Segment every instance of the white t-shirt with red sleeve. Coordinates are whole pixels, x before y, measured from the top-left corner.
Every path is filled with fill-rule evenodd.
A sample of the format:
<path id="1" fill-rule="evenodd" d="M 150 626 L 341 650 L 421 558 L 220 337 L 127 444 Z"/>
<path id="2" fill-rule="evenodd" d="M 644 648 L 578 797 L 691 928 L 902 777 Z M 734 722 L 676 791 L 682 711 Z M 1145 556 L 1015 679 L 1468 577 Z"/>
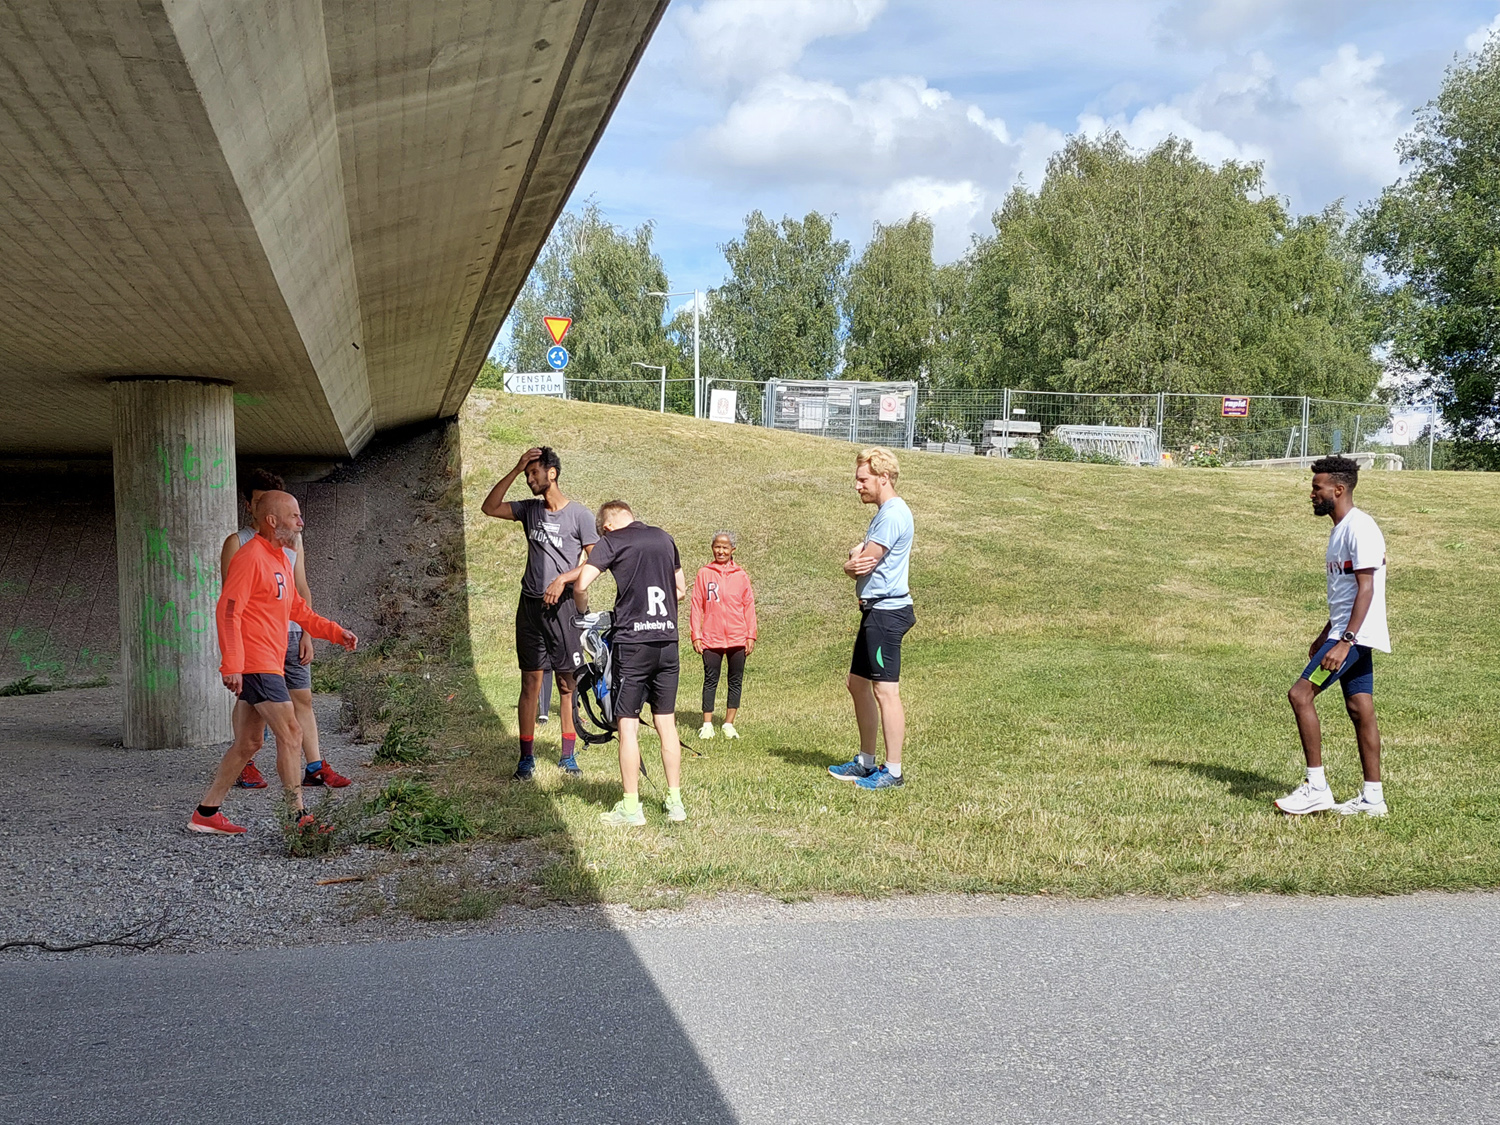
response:
<path id="1" fill-rule="evenodd" d="M 1358 591 L 1357 570 L 1373 569 L 1374 594 L 1369 608 L 1353 643 L 1389 653 L 1390 647 L 1385 598 L 1386 572 L 1385 539 L 1372 517 L 1358 508 L 1353 508 L 1333 528 L 1326 551 L 1327 593 L 1331 626 L 1329 637 L 1336 640 L 1346 631 Z"/>

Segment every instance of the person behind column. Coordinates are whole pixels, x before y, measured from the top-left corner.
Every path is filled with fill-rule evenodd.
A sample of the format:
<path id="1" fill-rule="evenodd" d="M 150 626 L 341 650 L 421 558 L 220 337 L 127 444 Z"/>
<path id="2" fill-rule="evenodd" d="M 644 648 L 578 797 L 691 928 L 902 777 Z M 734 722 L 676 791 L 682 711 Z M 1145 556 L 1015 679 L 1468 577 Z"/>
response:
<path id="1" fill-rule="evenodd" d="M 640 826 L 647 822 L 638 795 L 640 764 L 639 732 L 641 708 L 648 703 L 661 744 L 662 765 L 668 789 L 663 808 L 669 821 L 680 822 L 686 819 L 681 790 L 681 749 L 676 727 L 675 708 L 679 676 L 677 606 L 684 596 L 684 580 L 676 544 L 665 530 L 636 521 L 631 507 L 620 499 L 603 504 L 597 516 L 600 538 L 574 586 L 574 602 L 580 613 L 587 610 L 586 591 L 605 569 L 613 573 L 617 590 L 610 635 L 613 648 L 613 680 L 611 691 L 617 728 L 623 799 L 600 818 L 610 826 Z"/>
<path id="2" fill-rule="evenodd" d="M 1385 602 L 1386 559 L 1384 538 L 1373 518 L 1354 505 L 1353 496 L 1358 480 L 1358 462 L 1339 455 L 1313 461 L 1311 499 L 1313 515 L 1327 516 L 1334 522 L 1325 554 L 1329 619 L 1309 648 L 1309 662 L 1288 693 L 1307 765 L 1306 779 L 1296 790 L 1273 803 L 1283 814 L 1296 815 L 1332 810 L 1344 815 L 1387 816 L 1380 769 L 1381 742 L 1373 702 L 1373 650 L 1391 652 Z M 1323 766 L 1320 725 L 1315 699 L 1336 680 L 1341 686 L 1347 713 L 1354 727 L 1364 780 L 1362 791 L 1343 803 L 1336 803 Z"/>
<path id="3" fill-rule="evenodd" d="M 481 507 L 486 516 L 521 523 L 528 547 L 515 623 L 516 652 L 523 682 L 517 707 L 520 753 L 513 780 L 526 781 L 534 777 L 534 739 L 544 671 L 553 671 L 561 694 L 560 714 L 562 743 L 559 765 L 568 775 L 581 773 L 575 757 L 576 735 L 573 719 L 574 655 L 578 646 L 578 633 L 567 626 L 563 615 L 571 616 L 571 588 L 598 538 L 593 517 L 583 505 L 564 496 L 559 486 L 561 460 L 551 447 L 537 447 L 523 452 L 512 470 L 494 486 Z M 533 498 L 507 502 L 504 495 L 523 472 Z"/>
<path id="4" fill-rule="evenodd" d="M 690 634 L 694 650 L 702 656 L 704 672 L 702 698 L 703 724 L 698 736 L 703 739 L 714 738 L 713 717 L 722 665 L 728 664 L 728 681 L 724 733 L 727 739 L 739 738 L 735 723 L 740 704 L 746 657 L 753 652 L 758 634 L 753 588 L 747 573 L 733 560 L 737 541 L 732 531 L 719 530 L 710 542 L 713 561 L 698 570 L 690 602 Z"/>
<path id="5" fill-rule="evenodd" d="M 289 813 L 300 830 L 315 826 L 303 805 L 301 756 L 302 734 L 286 684 L 283 670 L 289 621 L 297 621 L 307 633 L 355 649 L 358 640 L 353 633 L 313 612 L 296 590 L 285 551 L 295 543 L 304 525 L 296 498 L 282 491 L 267 491 L 258 506 L 257 535 L 236 553 L 227 571 L 216 611 L 223 683 L 236 697 L 236 737 L 221 761 L 213 779 L 187 826 L 192 833 L 242 835 L 246 829 L 229 821 L 220 810 L 227 793 L 260 742 L 260 724 L 271 726 L 278 747 L 277 764 Z"/>
<path id="6" fill-rule="evenodd" d="M 854 582 L 861 615 L 847 685 L 855 707 L 860 746 L 857 756 L 846 764 L 829 767 L 829 774 L 868 789 L 903 786 L 902 752 L 905 733 L 904 709 L 899 690 L 902 639 L 916 621 L 909 589 L 909 561 L 914 538 L 914 519 L 908 506 L 895 492 L 900 467 L 893 452 L 880 446 L 863 449 L 856 457 L 855 489 L 863 503 L 877 506 L 863 541 L 851 550 L 842 569 Z M 878 769 L 875 762 L 876 739 L 883 732 L 886 760 Z"/>
<path id="7" fill-rule="evenodd" d="M 312 692 L 311 665 L 314 656 L 312 640 L 295 621 L 290 622 L 283 672 L 303 737 L 304 786 L 347 787 L 351 780 L 335 771 L 322 757 Z M 286 491 L 283 478 L 263 468 L 256 468 L 240 480 L 240 491 L 246 514 L 246 524 L 237 532 L 227 537 L 221 549 L 221 578 L 226 575 L 233 556 L 255 536 L 255 511 L 261 497 L 271 491 Z M 311 606 L 312 600 L 305 570 L 305 553 L 300 532 L 294 546 L 284 550 L 292 567 L 297 592 Z M 245 765 L 235 785 L 241 788 L 264 788 L 267 784 L 252 757 Z M 254 721 L 254 712 L 235 710 L 232 718 Z M 263 741 L 265 724 L 256 725 L 257 753 Z"/>

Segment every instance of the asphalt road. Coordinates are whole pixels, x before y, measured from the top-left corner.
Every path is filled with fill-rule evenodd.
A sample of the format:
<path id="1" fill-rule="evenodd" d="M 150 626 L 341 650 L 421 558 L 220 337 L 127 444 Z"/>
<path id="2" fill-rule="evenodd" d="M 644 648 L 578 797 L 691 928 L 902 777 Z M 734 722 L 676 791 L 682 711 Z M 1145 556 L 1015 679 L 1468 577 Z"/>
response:
<path id="1" fill-rule="evenodd" d="M 130 956 L 0 964 L 0 1121 L 11 1122 L 719 1122 L 1500 1122 L 1500 957 L 1495 949 L 1500 895 L 1423 896 L 1386 900 L 1214 900 L 1194 904 L 1005 902 L 925 907 L 819 906 L 777 913 L 660 920 L 623 931 L 583 930 L 220 954 Z"/>

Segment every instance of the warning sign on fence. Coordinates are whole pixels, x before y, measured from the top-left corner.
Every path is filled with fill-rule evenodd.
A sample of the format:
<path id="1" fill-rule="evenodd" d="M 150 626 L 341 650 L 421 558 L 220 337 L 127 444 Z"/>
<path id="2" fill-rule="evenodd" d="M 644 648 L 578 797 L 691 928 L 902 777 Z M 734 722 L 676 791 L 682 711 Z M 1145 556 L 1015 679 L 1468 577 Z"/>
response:
<path id="1" fill-rule="evenodd" d="M 884 422 L 895 422 L 904 421 L 905 415 L 905 395 L 885 394 L 880 397 L 879 410 L 879 421 Z"/>

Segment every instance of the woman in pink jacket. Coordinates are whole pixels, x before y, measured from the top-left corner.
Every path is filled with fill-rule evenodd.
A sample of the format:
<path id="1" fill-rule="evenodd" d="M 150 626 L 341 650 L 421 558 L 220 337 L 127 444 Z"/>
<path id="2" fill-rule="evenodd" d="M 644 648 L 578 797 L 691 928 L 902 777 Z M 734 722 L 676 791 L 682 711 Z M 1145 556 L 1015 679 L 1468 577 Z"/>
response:
<path id="1" fill-rule="evenodd" d="M 704 721 L 698 737 L 706 740 L 714 737 L 713 718 L 717 688 L 722 664 L 728 662 L 728 697 L 723 732 L 726 738 L 738 738 L 734 722 L 740 702 L 745 659 L 755 648 L 757 629 L 754 595 L 748 574 L 732 560 L 737 542 L 732 532 L 721 530 L 711 539 L 712 561 L 697 572 L 690 604 L 690 628 L 693 647 L 703 657 L 704 677 L 702 704 Z"/>

